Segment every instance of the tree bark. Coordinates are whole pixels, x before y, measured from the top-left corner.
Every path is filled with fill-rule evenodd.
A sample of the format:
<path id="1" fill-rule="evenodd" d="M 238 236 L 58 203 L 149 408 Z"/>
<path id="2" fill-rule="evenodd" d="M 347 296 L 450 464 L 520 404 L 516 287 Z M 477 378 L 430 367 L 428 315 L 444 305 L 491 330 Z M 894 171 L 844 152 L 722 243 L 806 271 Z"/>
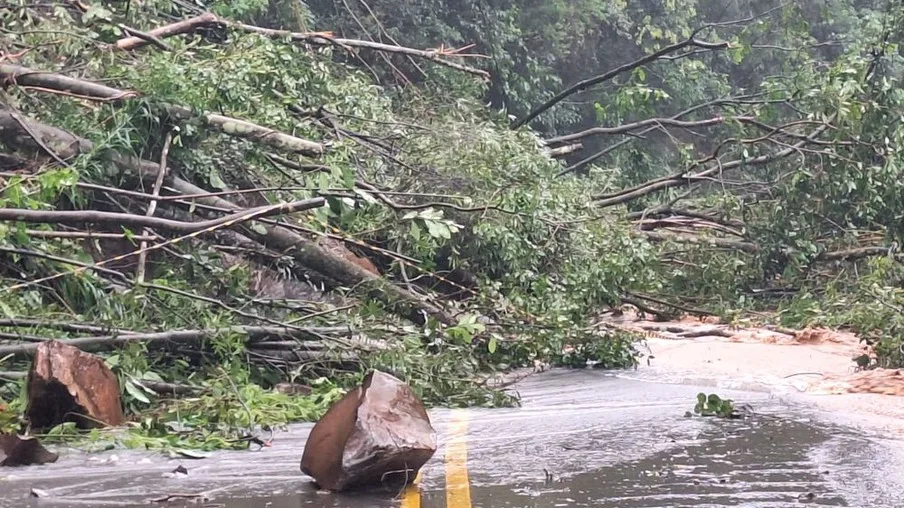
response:
<path id="1" fill-rule="evenodd" d="M 197 28 L 208 26 L 217 25 L 219 22 L 218 18 L 212 13 L 207 12 L 201 15 L 150 30 L 147 34 L 160 39 L 166 38 L 187 33 Z M 135 36 L 121 39 L 116 43 L 116 47 L 121 50 L 132 50 L 150 44 L 150 42 L 139 37 Z"/>

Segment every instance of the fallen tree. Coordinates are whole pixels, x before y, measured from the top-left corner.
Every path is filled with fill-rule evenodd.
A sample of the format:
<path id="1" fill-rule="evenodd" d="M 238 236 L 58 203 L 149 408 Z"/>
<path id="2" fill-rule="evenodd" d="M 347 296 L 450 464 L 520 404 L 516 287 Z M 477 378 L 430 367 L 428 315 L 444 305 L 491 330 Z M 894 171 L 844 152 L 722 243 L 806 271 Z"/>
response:
<path id="1" fill-rule="evenodd" d="M 425 317 L 432 317 L 445 324 L 455 324 L 455 320 L 438 307 L 349 261 L 332 254 L 315 243 L 286 228 L 279 226 L 262 225 L 262 229 L 250 227 L 240 222 L 229 225 L 230 229 L 238 229 L 246 236 L 270 248 L 296 259 L 301 265 L 334 279 L 349 287 L 357 287 L 373 297 L 380 299 L 392 310 L 400 315 L 422 323 Z M 93 152 L 93 144 L 89 141 L 62 130 L 26 119 L 9 111 L 0 110 L 0 140 L 12 148 L 32 154 L 41 154 L 47 147 L 63 160 Z M 115 167 L 135 181 L 155 182 L 159 169 L 158 164 L 113 152 L 105 154 Z M 207 194 L 204 190 L 174 175 L 168 175 L 165 181 L 171 187 L 182 194 L 201 195 Z M 195 198 L 200 203 L 239 212 L 242 208 L 220 197 Z"/>
<path id="2" fill-rule="evenodd" d="M 54 73 L 41 71 L 15 65 L 0 63 L 0 84 L 7 86 L 13 85 L 34 88 L 46 92 L 66 94 L 89 100 L 103 102 L 119 102 L 140 96 L 138 92 L 121 90 L 95 83 Z M 303 139 L 250 122 L 218 114 L 202 112 L 197 115 L 188 108 L 176 105 L 165 105 L 166 111 L 173 117 L 183 122 L 199 116 L 208 127 L 227 135 L 250 140 L 283 150 L 317 156 L 323 154 L 324 148 L 322 144 Z"/>
<path id="3" fill-rule="evenodd" d="M 175 330 L 163 332 L 118 334 L 75 338 L 71 339 L 52 339 L 85 351 L 103 351 L 137 342 L 148 343 L 162 342 L 175 344 L 186 343 L 196 343 L 223 333 L 235 333 L 243 335 L 249 343 L 270 338 L 290 338 L 298 340 L 321 340 L 326 336 L 347 336 L 351 331 L 344 327 L 322 327 L 292 328 L 276 326 L 236 326 L 222 329 L 184 330 Z M 12 345 L 0 345 L 0 356 L 10 355 L 17 357 L 31 355 L 41 346 L 42 342 Z"/>
<path id="4" fill-rule="evenodd" d="M 160 39 L 188 33 L 198 28 L 208 26 L 223 26 L 236 30 L 256 34 L 275 39 L 285 39 L 318 46 L 337 46 L 345 50 L 362 49 L 403 55 L 428 60 L 440 65 L 488 79 L 490 75 L 487 71 L 448 60 L 442 57 L 461 57 L 456 50 L 424 50 L 363 40 L 339 38 L 334 37 L 328 32 L 319 32 L 303 33 L 265 28 L 222 19 L 209 12 L 203 14 L 150 30 L 147 34 Z M 154 42 L 146 37 L 133 36 L 117 41 L 116 48 L 123 50 L 133 50 Z"/>

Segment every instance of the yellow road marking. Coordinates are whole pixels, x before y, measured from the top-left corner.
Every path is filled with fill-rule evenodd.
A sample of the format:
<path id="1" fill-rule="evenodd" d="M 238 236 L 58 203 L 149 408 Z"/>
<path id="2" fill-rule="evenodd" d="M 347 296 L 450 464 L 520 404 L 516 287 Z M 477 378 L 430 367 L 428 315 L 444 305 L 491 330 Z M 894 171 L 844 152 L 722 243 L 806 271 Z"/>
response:
<path id="1" fill-rule="evenodd" d="M 470 488 L 467 467 L 467 449 L 468 415 L 466 410 L 453 410 L 445 453 L 446 499 L 446 508 L 471 508 Z"/>
<path id="2" fill-rule="evenodd" d="M 401 505 L 401 508 L 420 508 L 420 504 L 421 498 L 419 484 L 421 476 L 420 471 L 414 481 L 414 482 L 407 486 L 403 494 Z"/>

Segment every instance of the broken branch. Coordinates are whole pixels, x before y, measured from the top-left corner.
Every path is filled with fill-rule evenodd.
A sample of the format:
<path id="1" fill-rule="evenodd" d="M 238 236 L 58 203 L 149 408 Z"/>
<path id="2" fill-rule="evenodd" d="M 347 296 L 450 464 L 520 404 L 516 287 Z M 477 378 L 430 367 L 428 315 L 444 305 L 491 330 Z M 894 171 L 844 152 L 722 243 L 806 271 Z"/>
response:
<path id="1" fill-rule="evenodd" d="M 246 343 L 273 337 L 286 337 L 301 340 L 323 340 L 325 335 L 348 334 L 350 329 L 343 327 L 320 327 L 292 328 L 276 326 L 236 326 L 228 328 L 215 329 L 181 330 L 162 332 L 83 337 L 74 339 L 59 339 L 47 338 L 87 351 L 109 350 L 115 347 L 137 342 L 146 343 L 164 342 L 175 343 L 194 343 L 226 333 L 237 333 L 244 334 Z M 4 346 L 0 346 L 0 358 L 11 354 L 15 357 L 29 356 L 35 352 L 42 343 L 30 343 Z"/>
<path id="2" fill-rule="evenodd" d="M 458 321 L 437 306 L 377 275 L 324 249 L 313 242 L 284 227 L 264 224 L 263 229 L 251 229 L 243 225 L 239 225 L 246 236 L 266 246 L 293 258 L 301 265 L 350 287 L 361 289 L 384 302 L 392 312 L 416 322 L 424 322 L 426 317 L 432 317 L 443 324 L 454 325 Z M 0 110 L 0 140 L 13 148 L 39 154 L 41 149 L 22 126 L 27 124 L 30 130 L 37 133 L 49 144 L 55 147 L 65 159 L 92 152 L 93 144 L 68 132 L 24 118 L 21 125 L 7 112 Z M 155 181 L 159 168 L 159 164 L 132 157 L 128 157 L 114 151 L 107 151 L 106 156 L 126 176 L 151 182 Z M 177 177 L 169 176 L 169 186 L 182 194 L 205 194 L 205 190 Z M 241 208 L 229 201 L 218 197 L 197 198 L 199 204 L 242 212 Z M 156 248 L 168 244 L 164 242 L 148 248 Z M 204 233 L 203 229 L 190 235 Z M 168 242 L 173 243 L 180 240 L 176 239 Z"/>
<path id="3" fill-rule="evenodd" d="M 218 24 L 218 18 L 212 13 L 207 12 L 201 15 L 150 30 L 146 35 L 161 39 L 166 38 L 187 33 L 199 27 L 210 26 Z M 128 51 L 150 44 L 149 40 L 136 36 L 124 38 L 116 42 L 117 49 Z"/>
<path id="4" fill-rule="evenodd" d="M 691 128 L 704 127 L 721 124 L 727 121 L 749 122 L 754 119 L 751 117 L 726 117 L 721 116 L 708 119 L 693 121 L 683 121 L 672 118 L 653 118 L 631 123 L 613 127 L 596 127 L 575 133 L 557 137 L 545 140 L 545 144 L 549 145 L 574 142 L 591 136 L 621 134 L 628 133 L 635 130 L 650 126 L 663 127 Z"/>
<path id="5" fill-rule="evenodd" d="M 274 39 L 287 39 L 308 44 L 323 46 L 337 45 L 346 49 L 353 48 L 364 49 L 387 53 L 394 53 L 429 60 L 440 65 L 488 79 L 490 75 L 487 71 L 448 60 L 441 57 L 482 56 L 459 53 L 466 48 L 446 50 L 443 46 L 437 50 L 423 50 L 362 40 L 337 38 L 326 32 L 294 32 L 265 28 L 221 19 L 211 13 L 205 14 L 151 30 L 146 34 L 160 39 L 190 32 L 196 28 L 207 26 L 221 25 L 237 30 L 260 35 Z M 138 37 L 129 37 L 119 40 L 116 44 L 117 48 L 123 50 L 132 50 L 150 43 Z"/>
<path id="6" fill-rule="evenodd" d="M 661 190 L 690 185 L 702 178 L 742 166 L 755 166 L 767 164 L 800 152 L 798 150 L 814 140 L 828 128 L 828 124 L 823 124 L 804 139 L 780 151 L 748 159 L 738 159 L 724 163 L 716 163 L 709 168 L 694 174 L 689 174 L 685 171 L 650 181 L 632 188 L 614 193 L 595 196 L 595 207 L 607 207 L 625 203 Z M 717 158 L 711 155 L 706 161 L 696 162 L 693 167 Z"/>
<path id="7" fill-rule="evenodd" d="M 82 99 L 103 102 L 117 102 L 138 96 L 137 92 L 120 90 L 103 85 L 54 73 L 39 71 L 11 64 L 0 64 L 0 84 L 36 87 L 42 91 L 63 93 L 77 96 Z M 208 126 L 224 134 L 257 142 L 283 150 L 313 155 L 321 155 L 324 150 L 323 145 L 243 120 L 216 114 L 200 112 L 200 116 Z M 167 112 L 176 119 L 186 121 L 195 116 L 191 109 L 176 105 L 165 105 Z"/>
<path id="8" fill-rule="evenodd" d="M 85 211 L 49 211 L 0 208 L 0 221 L 11 221 L 31 223 L 70 224 L 100 223 L 152 228 L 185 233 L 190 233 L 212 228 L 243 218 L 251 219 L 295 212 L 319 207 L 326 203 L 323 197 L 245 210 L 213 220 L 194 222 L 184 222 L 160 218 L 122 213 L 89 210 Z"/>
<path id="9" fill-rule="evenodd" d="M 683 49 L 687 47 L 694 47 L 711 50 L 724 49 L 729 47 L 729 42 L 718 42 L 714 43 L 702 41 L 696 39 L 698 32 L 694 32 L 688 39 L 666 47 L 632 62 L 624 64 L 601 75 L 580 81 L 569 87 L 553 97 L 521 119 L 513 123 L 512 129 L 516 129 L 530 122 L 566 98 L 572 95 L 609 80 L 624 72 L 649 64 L 663 56 Z"/>

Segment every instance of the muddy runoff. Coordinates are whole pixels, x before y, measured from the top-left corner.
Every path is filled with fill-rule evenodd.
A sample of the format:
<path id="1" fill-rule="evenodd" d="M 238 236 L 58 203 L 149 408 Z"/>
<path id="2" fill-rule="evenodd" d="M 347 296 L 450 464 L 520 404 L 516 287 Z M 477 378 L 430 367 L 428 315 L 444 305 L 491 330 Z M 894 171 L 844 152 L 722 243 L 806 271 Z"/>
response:
<path id="1" fill-rule="evenodd" d="M 521 395 L 522 407 L 509 409 L 430 410 L 429 417 L 436 432 L 438 449 L 420 471 L 416 485 L 406 488 L 374 488 L 352 493 L 320 492 L 309 477 L 299 472 L 299 461 L 312 425 L 294 425 L 275 436 L 272 447 L 254 451 L 223 451 L 204 459 L 170 458 L 151 452 L 118 451 L 90 454 L 58 448 L 59 458 L 54 464 L 0 469 L 0 507 L 39 506 L 98 506 L 339 507 L 596 506 L 629 507 L 730 506 L 771 507 L 809 505 L 821 506 L 904 507 L 904 413 L 898 396 L 857 390 L 852 359 L 860 344 L 843 339 L 799 341 L 799 337 L 767 339 L 760 337 L 664 332 L 646 339 L 651 358 L 632 371 L 556 370 L 537 373 L 509 387 Z M 751 407 L 754 414 L 742 419 L 686 417 L 700 391 L 720 395 Z M 680 322 L 683 328 L 713 324 Z"/>

